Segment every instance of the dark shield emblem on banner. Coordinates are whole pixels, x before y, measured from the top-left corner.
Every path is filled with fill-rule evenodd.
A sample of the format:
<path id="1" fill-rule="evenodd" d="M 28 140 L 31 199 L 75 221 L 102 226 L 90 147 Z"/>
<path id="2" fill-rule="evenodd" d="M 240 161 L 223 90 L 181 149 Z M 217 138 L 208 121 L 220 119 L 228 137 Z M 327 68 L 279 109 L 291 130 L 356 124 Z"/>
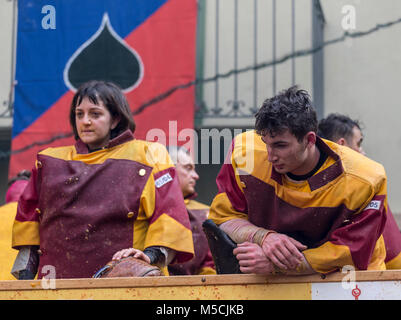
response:
<path id="1" fill-rule="evenodd" d="M 78 89 L 81 84 L 91 80 L 97 80 L 110 81 L 116 84 L 126 93 L 136 88 L 140 83 L 143 77 L 144 68 L 140 57 L 136 51 L 128 45 L 113 29 L 107 13 L 105 13 L 100 27 L 89 39 L 78 48 L 68 61 L 64 70 L 64 81 L 68 88 L 74 92 Z"/>

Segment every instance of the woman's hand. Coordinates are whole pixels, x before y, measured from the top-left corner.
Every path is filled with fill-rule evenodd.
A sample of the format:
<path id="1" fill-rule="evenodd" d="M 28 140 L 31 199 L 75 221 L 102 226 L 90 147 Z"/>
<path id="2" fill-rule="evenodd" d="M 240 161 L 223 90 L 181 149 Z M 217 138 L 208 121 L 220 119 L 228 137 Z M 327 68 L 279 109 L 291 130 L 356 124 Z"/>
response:
<path id="1" fill-rule="evenodd" d="M 150 258 L 140 250 L 139 249 L 131 248 L 127 248 L 129 249 L 124 249 L 119 251 L 114 254 L 112 260 L 119 260 L 126 257 L 131 256 L 142 260 L 148 263 L 150 263 Z"/>

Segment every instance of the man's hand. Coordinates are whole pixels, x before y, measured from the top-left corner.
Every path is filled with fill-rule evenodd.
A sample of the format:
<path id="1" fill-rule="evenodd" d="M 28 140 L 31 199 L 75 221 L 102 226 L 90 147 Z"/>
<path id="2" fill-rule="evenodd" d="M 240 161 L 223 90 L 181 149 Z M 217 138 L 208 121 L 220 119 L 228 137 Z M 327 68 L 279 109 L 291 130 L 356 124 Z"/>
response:
<path id="1" fill-rule="evenodd" d="M 261 247 L 257 244 L 249 242 L 245 242 L 239 244 L 233 251 L 234 254 L 239 261 L 240 268 L 241 272 L 245 273 L 266 274 L 270 274 L 274 271 L 274 267 L 272 263 L 265 255 Z"/>
<path id="2" fill-rule="evenodd" d="M 288 270 L 292 270 L 296 269 L 299 264 L 304 260 L 301 251 L 305 250 L 308 247 L 294 239 L 284 234 L 276 233 L 269 233 L 263 241 L 262 246 L 263 251 L 267 258 L 276 266 L 281 269 Z"/>

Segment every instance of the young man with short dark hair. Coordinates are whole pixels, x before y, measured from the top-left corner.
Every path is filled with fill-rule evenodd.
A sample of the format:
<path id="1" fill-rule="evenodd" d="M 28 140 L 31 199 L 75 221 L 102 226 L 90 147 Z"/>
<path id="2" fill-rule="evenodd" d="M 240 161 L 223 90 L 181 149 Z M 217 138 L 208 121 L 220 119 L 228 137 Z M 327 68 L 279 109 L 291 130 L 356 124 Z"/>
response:
<path id="1" fill-rule="evenodd" d="M 241 272 L 248 273 L 270 274 L 276 272 L 295 274 L 327 273 L 340 269 L 346 265 L 351 265 L 360 270 L 383 270 L 385 254 L 382 232 L 386 219 L 387 202 L 386 187 L 386 175 L 383 166 L 349 149 L 319 138 L 316 134 L 318 123 L 308 92 L 292 87 L 266 100 L 256 115 L 255 131 L 249 131 L 236 136 L 216 181 L 219 191 L 212 204 L 209 217 L 239 245 L 234 251 L 239 263 Z"/>

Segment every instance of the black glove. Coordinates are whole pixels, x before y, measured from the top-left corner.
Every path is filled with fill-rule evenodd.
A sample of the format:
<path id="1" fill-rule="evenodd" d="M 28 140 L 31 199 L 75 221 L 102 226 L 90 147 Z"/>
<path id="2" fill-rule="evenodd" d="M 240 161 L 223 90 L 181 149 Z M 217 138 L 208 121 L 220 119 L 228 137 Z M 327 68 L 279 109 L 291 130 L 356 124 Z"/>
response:
<path id="1" fill-rule="evenodd" d="M 150 264 L 155 265 L 162 263 L 164 261 L 165 257 L 161 250 L 155 247 L 148 247 L 142 252 L 145 254 L 150 258 Z"/>
<path id="2" fill-rule="evenodd" d="M 34 274 L 29 270 L 26 269 L 24 270 L 19 271 L 18 276 L 18 280 L 31 280 L 35 278 L 35 274 Z"/>

